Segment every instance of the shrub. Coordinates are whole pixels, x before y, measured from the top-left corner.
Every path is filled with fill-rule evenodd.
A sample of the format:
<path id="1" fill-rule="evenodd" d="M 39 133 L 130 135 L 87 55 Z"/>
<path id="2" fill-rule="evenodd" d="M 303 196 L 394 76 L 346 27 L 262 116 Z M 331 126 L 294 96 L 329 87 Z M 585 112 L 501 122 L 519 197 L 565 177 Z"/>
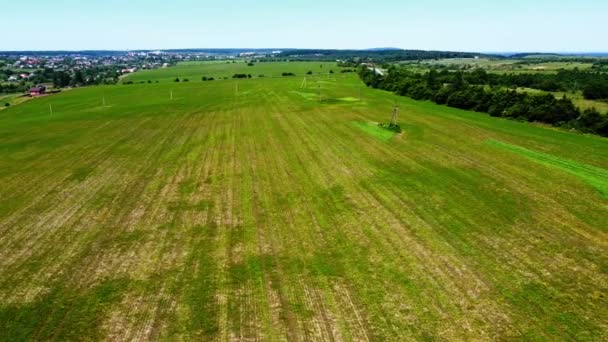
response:
<path id="1" fill-rule="evenodd" d="M 312 71 L 308 71 L 307 74 L 307 75 L 311 75 L 314 73 Z"/>
<path id="2" fill-rule="evenodd" d="M 11 104 L 7 102 L 6 104 L 5 102 L 5 107 L 9 107 L 10 105 Z"/>
<path id="3" fill-rule="evenodd" d="M 379 126 L 385 129 L 392 131 L 396 133 L 402 133 L 402 130 L 399 124 L 395 124 L 389 123 L 388 124 L 380 123 Z"/>
<path id="4" fill-rule="evenodd" d="M 190 79 L 187 78 L 183 79 L 183 82 L 189 82 L 189 80 Z"/>
<path id="5" fill-rule="evenodd" d="M 282 76 L 286 77 L 284 76 L 295 76 L 295 74 L 290 72 L 283 72 L 282 75 Z"/>
<path id="6" fill-rule="evenodd" d="M 246 64 L 249 66 L 252 66 L 256 65 L 252 62 L 250 62 Z"/>
<path id="7" fill-rule="evenodd" d="M 180 82 L 180 80 L 181 79 L 177 78 L 173 81 L 176 82 Z"/>

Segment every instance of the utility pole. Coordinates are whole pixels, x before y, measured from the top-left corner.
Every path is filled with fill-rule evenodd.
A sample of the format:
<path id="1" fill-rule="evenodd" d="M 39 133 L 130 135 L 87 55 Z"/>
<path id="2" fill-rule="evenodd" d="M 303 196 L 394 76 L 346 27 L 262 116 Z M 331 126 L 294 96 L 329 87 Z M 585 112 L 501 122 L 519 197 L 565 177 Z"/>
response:
<path id="1" fill-rule="evenodd" d="M 391 120 L 391 125 L 397 125 L 397 121 L 399 110 L 399 108 L 397 104 L 395 102 L 395 104 L 392 115 Z"/>
<path id="2" fill-rule="evenodd" d="M 321 101 L 321 84 L 319 83 L 317 83 L 318 87 L 318 99 L 320 103 Z"/>

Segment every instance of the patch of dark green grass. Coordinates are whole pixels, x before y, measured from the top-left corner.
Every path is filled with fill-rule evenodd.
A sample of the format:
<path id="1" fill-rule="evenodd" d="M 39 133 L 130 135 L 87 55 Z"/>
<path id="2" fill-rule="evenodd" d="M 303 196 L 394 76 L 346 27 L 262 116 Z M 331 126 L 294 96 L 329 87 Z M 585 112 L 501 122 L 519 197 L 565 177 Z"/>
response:
<path id="1" fill-rule="evenodd" d="M 601 335 L 601 329 L 588 319 L 571 310 L 570 297 L 566 294 L 556 292 L 541 283 L 531 282 L 522 285 L 518 290 L 510 291 L 503 291 L 503 295 L 512 306 L 516 310 L 520 311 L 523 315 L 533 317 L 542 323 L 523 329 L 521 337 L 527 340 L 552 340 L 565 338 L 575 340 L 591 340 Z"/>
<path id="2" fill-rule="evenodd" d="M 73 170 L 72 173 L 68 179 L 68 181 L 82 182 L 83 181 L 92 173 L 93 173 L 94 169 L 90 167 L 81 167 Z"/>
<path id="3" fill-rule="evenodd" d="M 98 340 L 102 338 L 100 327 L 105 317 L 106 310 L 113 304 L 119 301 L 128 285 L 128 281 L 119 279 L 117 280 L 106 280 L 90 289 L 81 289 L 69 287 L 54 288 L 48 293 L 38 298 L 33 302 L 20 305 L 16 304 L 0 307 L 0 340 L 4 341 L 53 340 L 59 341 Z"/>
<path id="4" fill-rule="evenodd" d="M 376 123 L 372 122 L 367 122 L 355 121 L 351 123 L 359 129 L 371 136 L 381 141 L 386 142 L 390 141 L 394 137 L 396 133 L 392 131 L 384 129 Z"/>

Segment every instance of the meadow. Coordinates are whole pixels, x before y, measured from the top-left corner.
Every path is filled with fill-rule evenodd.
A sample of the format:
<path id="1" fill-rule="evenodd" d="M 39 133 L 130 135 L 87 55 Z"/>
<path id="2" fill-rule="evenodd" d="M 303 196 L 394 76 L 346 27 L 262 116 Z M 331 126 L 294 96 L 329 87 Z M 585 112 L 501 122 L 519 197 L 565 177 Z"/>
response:
<path id="1" fill-rule="evenodd" d="M 342 74 L 334 63 L 270 63 L 186 63 L 176 67 L 136 73 L 124 79 L 159 83 L 88 87 L 28 101 L 0 111 L 0 340 L 353 340 L 376 341 L 433 340 L 606 340 L 608 332 L 608 139 L 566 132 L 413 100 L 363 86 L 356 74 Z M 228 77 L 240 72 L 270 76 L 292 71 L 297 76 L 201 82 L 201 76 Z M 397 102 L 402 134 L 385 131 L 375 123 L 388 121 Z M 190 77 L 190 82 L 173 82 L 174 77 Z M 308 69 L 320 73 L 303 80 Z"/>
<path id="2" fill-rule="evenodd" d="M 142 71 L 128 75 L 123 79 L 123 83 L 130 81 L 134 82 L 161 81 L 174 81 L 177 77 L 181 80 L 186 79 L 190 81 L 201 81 L 202 77 L 225 78 L 230 78 L 235 74 L 251 74 L 252 78 L 267 77 L 281 77 L 282 73 L 289 72 L 296 74 L 298 76 L 305 76 L 310 70 L 315 74 L 327 74 L 332 70 L 336 73 L 339 69 L 335 63 L 323 62 L 263 62 L 259 63 L 255 62 L 253 66 L 248 66 L 248 61 L 239 59 L 232 61 L 222 61 L 180 62 L 177 66 L 168 68 Z"/>

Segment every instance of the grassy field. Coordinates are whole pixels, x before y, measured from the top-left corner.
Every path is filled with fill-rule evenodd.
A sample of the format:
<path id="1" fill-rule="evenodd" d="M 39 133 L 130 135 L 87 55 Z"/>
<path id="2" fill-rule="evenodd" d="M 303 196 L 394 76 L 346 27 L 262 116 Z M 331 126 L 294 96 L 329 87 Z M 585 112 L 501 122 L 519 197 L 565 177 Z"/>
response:
<path id="1" fill-rule="evenodd" d="M 287 64 L 194 64 L 134 74 L 128 80 L 161 80 L 157 83 L 84 88 L 34 100 L 0 111 L 0 340 L 309 340 L 608 340 L 608 199 L 605 194 L 608 165 L 608 139 L 579 135 L 401 98 L 382 91 L 364 88 L 354 74 L 310 77 L 303 88 L 303 72 L 319 64 L 291 63 Z M 273 75 L 293 71 L 298 77 L 250 79 L 237 81 L 200 82 L 201 75 L 230 76 L 243 70 Z M 381 130 L 374 123 L 388 121 L 395 101 L 399 101 L 402 135 Z M 175 76 L 192 78 L 188 83 L 172 83 Z"/>
<path id="2" fill-rule="evenodd" d="M 311 70 L 314 74 L 327 74 L 332 70 L 337 73 L 340 70 L 335 63 L 321 62 L 276 62 L 272 63 L 266 62 L 260 63 L 256 63 L 252 66 L 248 66 L 247 62 L 243 60 L 235 60 L 234 63 L 231 61 L 193 62 L 181 62 L 175 67 L 151 70 L 131 74 L 125 77 L 122 81 L 144 82 L 151 81 L 173 82 L 177 78 L 183 79 L 187 78 L 190 81 L 201 81 L 203 76 L 217 78 L 231 78 L 235 74 L 250 74 L 256 78 L 261 76 L 268 77 L 280 77 L 283 72 L 289 73 L 290 72 L 303 77 Z"/>
<path id="3" fill-rule="evenodd" d="M 22 96 L 24 95 L 20 93 L 18 94 L 0 94 L 0 110 L 7 109 L 8 107 L 4 104 L 8 103 L 11 106 L 17 105 L 26 101 L 30 99 L 30 98 L 26 96 Z"/>

